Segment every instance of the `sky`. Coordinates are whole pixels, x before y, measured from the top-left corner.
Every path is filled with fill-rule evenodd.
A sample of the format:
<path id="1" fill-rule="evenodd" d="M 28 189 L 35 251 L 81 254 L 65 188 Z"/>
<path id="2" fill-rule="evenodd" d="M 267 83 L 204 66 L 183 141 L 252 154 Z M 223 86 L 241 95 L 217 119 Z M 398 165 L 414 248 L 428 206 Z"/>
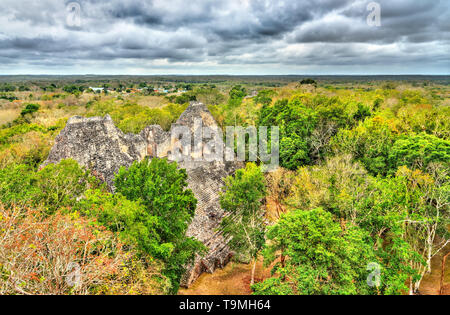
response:
<path id="1" fill-rule="evenodd" d="M 450 0 L 378 0 L 379 16 L 376 5 L 368 5 L 373 1 L 321 0 L 314 1 L 300 0 L 115 0 L 79 0 L 75 1 L 53 0 L 0 0 L 0 75 L 15 74 L 127 74 L 131 75 L 176 74 L 207 75 L 211 74 L 250 75 L 314 74 L 318 75 L 347 74 L 371 75 L 376 74 L 450 74 Z"/>

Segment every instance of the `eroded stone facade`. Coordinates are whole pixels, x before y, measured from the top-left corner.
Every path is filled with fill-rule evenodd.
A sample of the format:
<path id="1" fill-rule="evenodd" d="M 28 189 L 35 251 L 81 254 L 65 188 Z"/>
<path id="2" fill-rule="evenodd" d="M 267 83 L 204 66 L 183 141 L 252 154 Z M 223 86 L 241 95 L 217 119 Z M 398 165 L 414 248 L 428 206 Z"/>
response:
<path id="1" fill-rule="evenodd" d="M 107 183 L 108 187 L 113 191 L 113 181 L 115 173 L 123 166 L 129 166 L 135 161 L 140 161 L 147 157 L 170 158 L 170 154 L 177 144 L 171 137 L 171 132 L 166 132 L 158 125 L 147 126 L 140 134 L 125 134 L 115 126 L 111 118 L 107 114 L 104 118 L 98 117 L 88 118 L 74 117 L 69 120 L 66 126 L 57 137 L 54 145 L 44 166 L 50 163 L 57 163 L 64 159 L 72 158 L 81 165 L 91 169 L 96 176 Z M 195 237 L 202 242 L 209 248 L 209 252 L 203 257 L 197 257 L 195 262 L 183 277 L 181 285 L 187 287 L 191 285 L 203 271 L 213 273 L 216 268 L 222 268 L 230 259 L 232 254 L 221 234 L 217 229 L 223 217 L 224 213 L 219 204 L 219 194 L 223 186 L 223 179 L 243 165 L 238 163 L 217 161 L 211 162 L 188 162 L 180 161 L 178 167 L 186 169 L 188 176 L 188 186 L 194 193 L 198 201 L 195 215 L 187 231 L 187 235 Z M 205 104 L 193 102 L 189 106 L 172 127 L 181 126 L 187 126 L 194 132 L 194 124 L 201 119 L 202 125 L 211 128 L 219 128 Z M 219 146 L 225 146 L 220 141 Z"/>

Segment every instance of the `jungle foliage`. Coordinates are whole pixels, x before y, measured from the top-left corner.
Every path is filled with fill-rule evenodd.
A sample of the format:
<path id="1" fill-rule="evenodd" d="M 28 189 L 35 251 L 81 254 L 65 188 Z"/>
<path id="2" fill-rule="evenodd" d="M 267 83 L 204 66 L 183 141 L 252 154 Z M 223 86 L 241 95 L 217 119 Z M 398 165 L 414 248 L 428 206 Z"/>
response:
<path id="1" fill-rule="evenodd" d="M 42 166 L 56 137 L 71 116 L 102 116 L 109 114 L 121 131 L 137 133 L 150 124 L 159 124 L 167 131 L 192 100 L 205 102 L 220 126 L 280 126 L 280 171 L 263 175 L 258 164 L 250 164 L 226 180 L 220 204 L 228 214 L 220 228 L 231 238 L 230 245 L 243 261 L 253 261 L 262 256 L 272 271 L 272 276 L 251 286 L 256 294 L 395 294 L 420 293 L 422 281 L 431 268 L 431 260 L 438 252 L 448 250 L 450 215 L 450 116 L 448 83 L 430 80 L 402 81 L 319 79 L 282 80 L 230 78 L 188 78 L 186 82 L 177 77 L 171 83 L 166 79 L 104 80 L 97 82 L 68 80 L 6 83 L 0 89 L 0 294 L 172 294 L 177 292 L 181 275 L 196 253 L 202 254 L 205 249 L 199 242 L 185 235 L 197 202 L 186 184 L 186 172 L 163 160 L 144 161 L 120 170 L 117 176 L 115 194 L 111 193 L 91 173 L 70 159 L 55 165 Z M 70 262 L 79 264 L 87 278 L 82 286 L 69 286 L 63 280 Z M 103 86 L 108 92 L 94 93 L 87 86 Z"/>

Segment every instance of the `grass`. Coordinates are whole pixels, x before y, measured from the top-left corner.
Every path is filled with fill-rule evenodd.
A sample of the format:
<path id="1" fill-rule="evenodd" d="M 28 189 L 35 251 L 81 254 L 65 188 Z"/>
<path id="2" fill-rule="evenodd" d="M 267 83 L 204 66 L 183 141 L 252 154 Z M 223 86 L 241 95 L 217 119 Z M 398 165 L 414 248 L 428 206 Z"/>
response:
<path id="1" fill-rule="evenodd" d="M 8 123 L 11 122 L 19 116 L 21 111 L 20 109 L 2 109 L 4 110 L 0 110 L 0 126 Z"/>

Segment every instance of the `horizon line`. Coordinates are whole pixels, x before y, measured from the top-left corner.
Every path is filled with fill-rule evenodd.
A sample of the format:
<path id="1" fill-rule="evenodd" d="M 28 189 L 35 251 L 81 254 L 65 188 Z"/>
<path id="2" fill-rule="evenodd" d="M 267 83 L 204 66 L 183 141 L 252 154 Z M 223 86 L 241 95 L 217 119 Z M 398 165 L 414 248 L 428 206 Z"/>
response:
<path id="1" fill-rule="evenodd" d="M 91 73 L 83 74 L 48 74 L 43 73 L 39 74 L 0 74 L 0 77 L 11 76 L 231 76 L 229 77 L 238 76 L 269 76 L 267 77 L 284 76 L 286 77 L 291 76 L 315 76 L 319 77 L 332 76 L 364 76 L 368 77 L 385 76 L 450 76 L 450 72 L 449 74 L 219 74 L 221 73 L 213 74 L 95 74 Z"/>

